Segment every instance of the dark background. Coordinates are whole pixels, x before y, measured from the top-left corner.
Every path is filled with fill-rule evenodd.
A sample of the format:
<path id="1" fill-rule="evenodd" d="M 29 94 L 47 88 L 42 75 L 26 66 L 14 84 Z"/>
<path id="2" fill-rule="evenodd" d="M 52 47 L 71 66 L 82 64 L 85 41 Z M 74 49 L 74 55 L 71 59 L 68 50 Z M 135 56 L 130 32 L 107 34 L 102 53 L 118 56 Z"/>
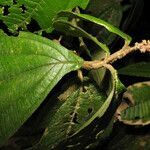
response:
<path id="1" fill-rule="evenodd" d="M 149 125 L 142 127 L 138 127 L 123 125 L 122 123 L 116 122 L 113 128 L 113 131 L 110 136 L 104 143 L 99 145 L 96 149 L 111 150 L 121 150 L 119 149 L 126 150 L 149 150 L 150 148 L 150 125 Z M 148 0 L 144 0 L 144 5 L 142 11 L 141 13 L 141 11 L 137 13 L 138 17 L 139 17 L 135 23 L 134 21 L 134 17 L 131 23 L 131 25 L 126 28 L 127 33 L 133 38 L 133 43 L 142 41 L 142 40 L 146 39 L 146 40 L 150 39 L 150 7 L 149 2 Z M 124 58 L 120 61 L 119 62 L 120 63 L 119 68 L 122 66 L 133 63 L 143 61 L 149 61 L 150 63 L 150 53 L 142 54 L 138 52 L 136 52 Z M 122 82 L 127 86 L 134 83 L 142 81 L 147 81 L 150 79 L 148 78 L 142 78 L 126 76 L 121 75 L 119 76 Z M 114 65 L 118 68 L 118 62 Z"/>
<path id="2" fill-rule="evenodd" d="M 136 42 L 141 42 L 142 40 L 146 40 L 150 39 L 150 7 L 149 2 L 148 0 L 144 0 L 144 4 L 140 6 L 141 7 L 136 9 L 134 15 L 132 16 L 130 21 L 126 23 L 126 26 L 124 27 L 125 33 L 129 34 L 132 38 L 133 39 L 131 44 L 133 44 Z M 118 69 L 123 67 L 134 63 L 146 61 L 146 62 L 150 62 L 150 53 L 145 53 L 141 54 L 140 52 L 135 52 L 131 54 L 130 54 L 122 59 L 113 64 L 117 70 Z M 128 86 L 129 85 L 136 83 L 136 82 L 145 81 L 149 80 L 149 78 L 134 77 L 119 75 L 121 76 L 119 76 L 124 85 Z M 122 20 L 123 23 L 124 21 L 124 18 L 126 18 L 128 14 L 129 16 L 128 12 L 127 15 L 125 12 L 124 17 Z"/>

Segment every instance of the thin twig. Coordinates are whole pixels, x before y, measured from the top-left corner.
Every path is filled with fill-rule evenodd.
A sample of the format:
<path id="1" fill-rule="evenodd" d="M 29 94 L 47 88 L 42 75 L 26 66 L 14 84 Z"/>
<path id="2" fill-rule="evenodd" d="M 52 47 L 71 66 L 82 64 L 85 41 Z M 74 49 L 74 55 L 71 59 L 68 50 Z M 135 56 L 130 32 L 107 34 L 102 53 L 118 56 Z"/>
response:
<path id="1" fill-rule="evenodd" d="M 128 46 L 124 46 L 123 48 L 109 56 L 105 59 L 101 61 L 95 60 L 97 61 L 85 61 L 83 65 L 83 68 L 88 70 L 101 68 L 102 67 L 106 64 L 111 64 L 117 60 L 122 58 L 129 54 L 129 53 L 139 50 L 141 53 L 150 52 L 150 40 L 144 40 L 140 43 L 134 43 L 136 44 L 132 47 Z"/>

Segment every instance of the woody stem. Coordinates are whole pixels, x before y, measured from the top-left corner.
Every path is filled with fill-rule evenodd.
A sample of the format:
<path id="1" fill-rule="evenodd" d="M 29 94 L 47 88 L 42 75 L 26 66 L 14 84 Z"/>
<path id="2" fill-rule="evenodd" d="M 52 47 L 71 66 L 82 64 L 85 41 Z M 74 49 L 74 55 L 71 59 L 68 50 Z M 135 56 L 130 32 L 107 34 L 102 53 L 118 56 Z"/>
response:
<path id="1" fill-rule="evenodd" d="M 144 40 L 140 43 L 135 43 L 135 45 L 131 47 L 132 46 L 123 46 L 123 48 L 109 56 L 103 60 L 101 61 L 96 60 L 94 61 L 85 61 L 82 67 L 83 68 L 88 70 L 101 68 L 102 67 L 106 64 L 111 64 L 119 59 L 123 58 L 124 57 L 130 53 L 138 50 L 142 53 L 149 52 L 150 52 L 150 40 Z"/>

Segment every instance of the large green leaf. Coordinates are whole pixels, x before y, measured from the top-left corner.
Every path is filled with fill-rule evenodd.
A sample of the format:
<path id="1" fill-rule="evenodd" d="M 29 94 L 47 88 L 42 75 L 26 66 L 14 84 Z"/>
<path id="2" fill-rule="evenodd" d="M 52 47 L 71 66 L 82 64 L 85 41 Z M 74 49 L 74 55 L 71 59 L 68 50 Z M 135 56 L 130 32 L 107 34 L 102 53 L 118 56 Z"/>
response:
<path id="1" fill-rule="evenodd" d="M 58 44 L 45 38 L 29 33 L 21 32 L 18 37 L 10 37 L 6 35 L 0 30 L 0 143 L 2 143 L 14 133 L 27 119 L 34 112 L 44 99 L 50 91 L 65 74 L 71 71 L 79 69 L 82 65 L 83 61 L 82 59 Z"/>
<path id="2" fill-rule="evenodd" d="M 127 92 L 125 92 L 124 97 L 128 99 L 131 103 L 131 106 L 121 112 L 121 121 L 122 121 L 127 124 L 136 125 L 145 125 L 150 123 L 150 83 L 148 80 L 147 82 L 143 82 L 137 83 L 133 85 L 128 87 Z"/>
<path id="3" fill-rule="evenodd" d="M 139 63 L 132 64 L 130 65 L 125 67 L 118 70 L 119 75 L 120 74 L 132 76 L 143 77 L 150 77 L 150 62 L 141 62 Z"/>
<path id="4" fill-rule="evenodd" d="M 37 21 L 42 30 L 44 30 L 48 32 L 51 32 L 52 28 L 52 20 L 54 16 L 59 12 L 57 11 L 65 10 L 69 10 L 75 7 L 76 6 L 80 6 L 83 8 L 85 8 L 88 3 L 88 0 L 55 0 L 55 2 L 52 0 L 21 0 L 13 2 L 12 0 L 0 0 L 0 8 L 4 8 L 3 9 L 0 13 L 0 19 L 4 21 L 4 22 L 8 27 L 11 31 L 16 31 L 19 29 L 17 28 L 22 28 L 26 29 L 26 25 L 30 23 L 31 19 L 33 19 Z M 8 12 L 5 13 L 5 11 L 4 7 L 8 8 Z"/>

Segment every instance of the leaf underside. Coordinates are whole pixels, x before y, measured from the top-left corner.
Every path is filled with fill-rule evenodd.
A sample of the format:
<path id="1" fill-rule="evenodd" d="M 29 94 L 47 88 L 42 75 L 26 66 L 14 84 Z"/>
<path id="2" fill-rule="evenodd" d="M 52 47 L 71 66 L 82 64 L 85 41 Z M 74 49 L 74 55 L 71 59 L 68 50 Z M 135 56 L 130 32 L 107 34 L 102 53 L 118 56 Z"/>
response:
<path id="1" fill-rule="evenodd" d="M 103 92 L 99 91 L 98 87 L 92 83 L 88 78 L 88 80 L 86 79 L 83 84 L 84 86 L 85 84 L 86 91 L 82 91 L 80 88 L 71 94 L 62 105 L 56 112 L 53 116 L 49 116 L 49 125 L 47 129 L 46 130 L 45 134 L 40 142 L 41 149 L 42 148 L 48 148 L 50 149 L 58 144 L 62 141 L 66 139 L 74 133 L 95 113 L 104 102 L 106 98 L 105 94 Z"/>
<path id="2" fill-rule="evenodd" d="M 78 149 L 81 145 L 80 141 L 81 139 L 86 143 L 92 143 L 91 138 L 94 139 L 99 137 L 104 136 L 99 133 L 102 129 L 99 126 L 103 125 L 101 124 L 91 128 L 89 127 L 95 122 L 102 117 L 108 108 L 112 100 L 116 99 L 116 94 L 119 94 L 122 90 L 122 86 L 119 86 L 116 72 L 113 68 L 109 66 L 107 69 L 109 69 L 111 77 L 110 78 L 110 83 L 109 87 L 110 89 L 108 92 L 108 97 L 102 95 L 105 95 L 102 93 L 98 87 L 97 88 L 90 83 L 90 85 L 86 86 L 86 91 L 80 91 L 80 89 L 73 93 L 71 95 L 58 110 L 53 110 L 56 112 L 54 113 L 48 113 L 53 115 L 48 117 L 52 119 L 50 119 L 49 125 L 46 129 L 45 133 L 40 141 L 40 143 L 38 146 L 39 149 L 49 149 L 54 148 L 61 143 L 61 144 L 67 140 L 67 144 L 72 145 L 72 148 L 73 147 Z M 82 131 L 84 130 L 89 136 L 84 140 L 83 139 L 84 135 Z M 90 128 L 90 133 L 89 133 L 87 128 Z M 94 135 L 97 133 L 98 131 L 98 135 Z M 115 95 L 115 90 L 117 91 Z M 82 142 L 82 146 L 84 145 Z M 97 131 L 96 133 L 94 132 Z"/>
<path id="3" fill-rule="evenodd" d="M 76 70 L 80 68 L 83 62 L 83 60 L 73 53 L 69 51 L 60 45 L 54 42 L 36 35 L 29 33 L 21 32 L 18 37 L 10 37 L 6 35 L 2 32 L 0 32 L 0 143 L 2 143 L 14 133 L 31 115 L 38 107 L 50 91 L 65 74 L 71 71 Z"/>

